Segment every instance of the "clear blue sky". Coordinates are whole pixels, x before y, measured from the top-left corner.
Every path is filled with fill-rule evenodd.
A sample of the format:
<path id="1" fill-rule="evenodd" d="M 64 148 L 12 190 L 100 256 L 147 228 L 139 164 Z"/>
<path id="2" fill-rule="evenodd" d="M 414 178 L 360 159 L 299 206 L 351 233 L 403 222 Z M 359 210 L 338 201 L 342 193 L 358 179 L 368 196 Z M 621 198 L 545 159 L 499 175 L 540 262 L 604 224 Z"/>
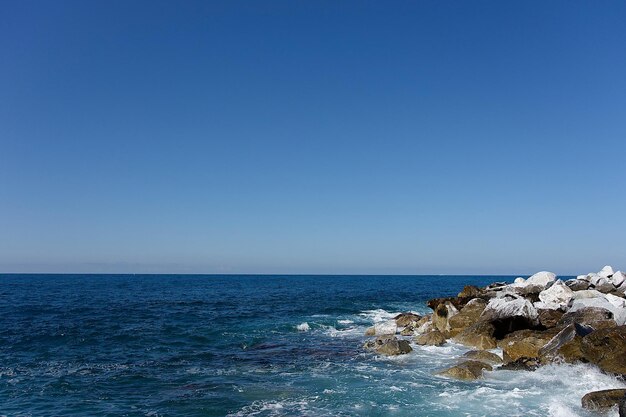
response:
<path id="1" fill-rule="evenodd" d="M 563 274 L 597 270 L 607 263 L 626 270 L 626 2 L 622 1 L 353 1 L 144 1 L 0 1 L 0 272 L 393 273 L 528 273 L 545 268 Z"/>

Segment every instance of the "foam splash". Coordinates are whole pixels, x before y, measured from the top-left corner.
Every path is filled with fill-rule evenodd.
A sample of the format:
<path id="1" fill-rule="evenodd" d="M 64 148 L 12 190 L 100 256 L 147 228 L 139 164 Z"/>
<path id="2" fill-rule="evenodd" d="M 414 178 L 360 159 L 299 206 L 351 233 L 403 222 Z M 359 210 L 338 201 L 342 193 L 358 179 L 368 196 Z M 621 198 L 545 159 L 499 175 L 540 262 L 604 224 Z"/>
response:
<path id="1" fill-rule="evenodd" d="M 310 327 L 308 323 L 306 322 L 305 322 L 296 326 L 296 327 L 298 331 L 307 332 L 310 330 Z"/>

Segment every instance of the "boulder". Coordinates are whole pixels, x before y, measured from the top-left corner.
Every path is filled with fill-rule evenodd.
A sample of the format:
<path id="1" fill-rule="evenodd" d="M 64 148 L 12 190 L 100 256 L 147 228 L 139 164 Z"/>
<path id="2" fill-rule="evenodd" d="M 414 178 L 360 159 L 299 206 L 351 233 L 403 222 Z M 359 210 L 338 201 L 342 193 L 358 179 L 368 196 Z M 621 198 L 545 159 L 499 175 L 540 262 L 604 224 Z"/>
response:
<path id="1" fill-rule="evenodd" d="M 394 339 L 388 341 L 381 345 L 380 347 L 376 348 L 376 352 L 383 355 L 392 356 L 406 354 L 412 351 L 412 349 L 408 341 L 404 340 L 399 340 L 394 338 Z"/>
<path id="2" fill-rule="evenodd" d="M 477 322 L 485 308 L 487 303 L 483 299 L 477 298 L 472 300 L 463 307 L 458 314 L 451 317 L 448 321 L 449 330 L 447 331 L 449 337 L 455 336 L 468 327 Z"/>
<path id="3" fill-rule="evenodd" d="M 611 277 L 614 273 L 613 269 L 612 267 L 607 265 L 608 266 L 605 266 L 596 274 L 601 277 L 607 278 Z"/>
<path id="4" fill-rule="evenodd" d="M 503 350 L 503 359 L 504 363 L 514 362 L 521 358 L 532 359 L 537 359 L 540 357 L 539 353 L 540 349 L 550 341 L 556 332 L 553 331 L 519 330 L 508 335 L 497 344 Z"/>
<path id="5" fill-rule="evenodd" d="M 472 360 L 480 361 L 480 362 L 492 364 L 493 365 L 502 364 L 503 362 L 502 358 L 496 354 L 485 350 L 472 350 L 463 354 L 463 357 Z"/>
<path id="6" fill-rule="evenodd" d="M 451 303 L 456 309 L 460 309 L 475 297 L 444 297 L 442 298 L 438 298 L 432 299 L 427 302 L 428 307 L 434 310 L 441 304 L 445 304 L 447 302 Z"/>
<path id="7" fill-rule="evenodd" d="M 464 380 L 474 380 L 482 377 L 485 369 L 489 371 L 493 370 L 491 365 L 478 361 L 468 360 L 451 367 L 440 372 L 439 371 L 439 375 L 450 377 L 455 379 Z"/>
<path id="8" fill-rule="evenodd" d="M 625 396 L 620 400 L 618 409 L 619 413 L 619 417 L 626 417 L 626 396 Z"/>
<path id="9" fill-rule="evenodd" d="M 483 350 L 496 348 L 497 346 L 496 340 L 494 336 L 495 328 L 492 323 L 480 321 L 470 326 L 454 337 L 455 341 L 466 346 Z"/>
<path id="10" fill-rule="evenodd" d="M 527 299 L 533 303 L 539 301 L 539 294 L 544 290 L 544 286 L 530 284 L 525 286 L 513 289 L 515 294 Z"/>
<path id="11" fill-rule="evenodd" d="M 569 363 L 584 361 L 584 356 L 581 350 L 581 344 L 582 338 L 593 331 L 592 328 L 574 323 L 567 326 L 556 335 L 539 350 L 539 355 L 541 362 L 546 363 L 556 360 L 562 360 Z"/>
<path id="12" fill-rule="evenodd" d="M 612 303 L 607 296 L 603 295 L 601 297 L 573 299 L 567 312 L 574 312 L 586 308 L 592 307 L 605 309 L 613 313 L 613 319 L 618 325 L 622 325 L 626 324 L 626 308 L 621 307 L 614 299 Z M 612 296 L 617 300 L 621 297 Z"/>
<path id="13" fill-rule="evenodd" d="M 367 329 L 365 333 L 366 336 L 395 335 L 397 331 L 397 326 L 395 320 L 390 320 L 378 323 L 373 326 Z"/>
<path id="14" fill-rule="evenodd" d="M 542 302 L 545 309 L 551 309 L 555 310 L 560 309 L 565 309 L 571 299 L 572 299 L 574 292 L 560 280 L 556 281 L 547 289 L 540 292 L 538 296 L 540 301 Z"/>
<path id="15" fill-rule="evenodd" d="M 494 298 L 490 300 L 485 309 L 481 315 L 480 320 L 491 322 L 495 328 L 494 336 L 499 339 L 512 332 L 518 330 L 533 328 L 539 325 L 538 315 L 537 311 L 530 301 L 523 298 L 513 298 L 508 296 L 503 298 Z"/>
<path id="16" fill-rule="evenodd" d="M 613 313 L 604 308 L 592 307 L 586 307 L 573 311 L 569 311 L 563 315 L 556 325 L 561 326 L 566 326 L 575 323 L 590 326 L 596 329 L 604 327 L 614 327 L 616 324 L 613 318 Z"/>
<path id="17" fill-rule="evenodd" d="M 368 340 L 363 346 L 366 350 L 373 350 L 381 346 L 388 341 L 396 339 L 396 337 L 392 335 L 383 335 L 385 336 L 380 336 L 372 340 Z"/>
<path id="18" fill-rule="evenodd" d="M 545 271 L 541 271 L 533 275 L 526 280 L 526 285 L 537 285 L 545 287 L 556 279 L 556 275 L 554 273 Z"/>
<path id="19" fill-rule="evenodd" d="M 400 327 L 405 327 L 414 323 L 415 323 L 421 319 L 421 316 L 417 314 L 409 312 L 405 313 L 402 313 L 398 315 L 394 318 L 397 326 Z"/>
<path id="20" fill-rule="evenodd" d="M 612 284 L 616 287 L 618 287 L 622 285 L 626 280 L 626 276 L 623 272 L 619 271 L 617 271 L 612 275 L 611 280 Z"/>
<path id="21" fill-rule="evenodd" d="M 435 328 L 444 333 L 450 330 L 449 319 L 460 312 L 451 302 L 447 301 L 446 302 L 439 304 L 436 308 L 432 316 L 432 322 Z"/>
<path id="22" fill-rule="evenodd" d="M 572 290 L 575 291 L 586 290 L 588 289 L 590 284 L 587 280 L 579 279 L 570 279 L 572 280 L 568 280 L 564 283 Z"/>
<path id="23" fill-rule="evenodd" d="M 622 375 L 626 375 L 626 326 L 619 326 L 617 327 L 599 329 L 582 338 L 581 345 L 581 350 L 586 360 L 596 365 L 605 372 Z"/>
<path id="24" fill-rule="evenodd" d="M 538 318 L 540 326 L 547 329 L 555 327 L 564 314 L 561 310 L 545 309 L 538 309 Z"/>
<path id="25" fill-rule="evenodd" d="M 596 290 L 600 292 L 605 294 L 610 293 L 616 290 L 615 286 L 612 283 L 609 278 L 600 278 L 593 286 Z"/>
<path id="26" fill-rule="evenodd" d="M 482 294 L 482 290 L 475 286 L 471 285 L 466 285 L 463 289 L 458 295 L 459 298 L 473 298 L 480 297 Z"/>
<path id="27" fill-rule="evenodd" d="M 582 397 L 581 403 L 583 408 L 594 411 L 605 412 L 619 405 L 626 395 L 626 389 L 610 389 L 608 390 L 596 391 L 588 393 Z"/>
<path id="28" fill-rule="evenodd" d="M 444 335 L 438 330 L 432 330 L 432 331 L 422 334 L 415 338 L 415 343 L 419 345 L 441 346 L 446 343 L 446 339 Z"/>

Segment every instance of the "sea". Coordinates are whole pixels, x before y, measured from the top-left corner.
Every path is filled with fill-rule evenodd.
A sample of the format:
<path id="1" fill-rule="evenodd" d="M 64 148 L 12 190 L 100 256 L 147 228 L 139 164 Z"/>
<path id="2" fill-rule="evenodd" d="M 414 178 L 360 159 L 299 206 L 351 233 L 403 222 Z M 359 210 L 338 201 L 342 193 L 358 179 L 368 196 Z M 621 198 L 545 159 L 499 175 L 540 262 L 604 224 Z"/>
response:
<path id="1" fill-rule="evenodd" d="M 0 276 L 0 416 L 434 416 L 557 416 L 562 417 L 593 416 L 580 407 L 581 396 L 595 390 L 626 387 L 624 383 L 588 365 L 550 365 L 533 372 L 497 370 L 487 372 L 481 381 L 461 382 L 438 376 L 435 372 L 453 364 L 468 349 L 452 342 L 440 347 L 421 347 L 413 344 L 414 352 L 396 357 L 382 357 L 363 349 L 365 329 L 375 323 L 392 318 L 400 312 L 428 313 L 427 299 L 457 294 L 467 284 L 482 286 L 495 281 L 512 281 L 515 277 L 491 276 L 301 276 L 247 275 L 21 275 L 4 274 Z"/>

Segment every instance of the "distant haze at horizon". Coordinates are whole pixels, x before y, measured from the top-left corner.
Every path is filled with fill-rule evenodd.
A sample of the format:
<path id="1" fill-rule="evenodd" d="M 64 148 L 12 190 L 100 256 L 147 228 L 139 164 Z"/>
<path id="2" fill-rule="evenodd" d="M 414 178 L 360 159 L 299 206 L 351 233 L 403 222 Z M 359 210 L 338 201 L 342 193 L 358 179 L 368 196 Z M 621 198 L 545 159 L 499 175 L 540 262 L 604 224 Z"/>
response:
<path id="1" fill-rule="evenodd" d="M 626 270 L 626 2 L 540 1 L 517 2 L 397 2 L 392 9 L 388 3 L 339 2 L 304 3 L 285 1 L 257 2 L 31 2 L 4 2 L 0 16 L 0 92 L 0 272 L 334 274 L 467 274 L 524 275 L 547 269 L 563 276 L 597 271 L 606 264 Z"/>

